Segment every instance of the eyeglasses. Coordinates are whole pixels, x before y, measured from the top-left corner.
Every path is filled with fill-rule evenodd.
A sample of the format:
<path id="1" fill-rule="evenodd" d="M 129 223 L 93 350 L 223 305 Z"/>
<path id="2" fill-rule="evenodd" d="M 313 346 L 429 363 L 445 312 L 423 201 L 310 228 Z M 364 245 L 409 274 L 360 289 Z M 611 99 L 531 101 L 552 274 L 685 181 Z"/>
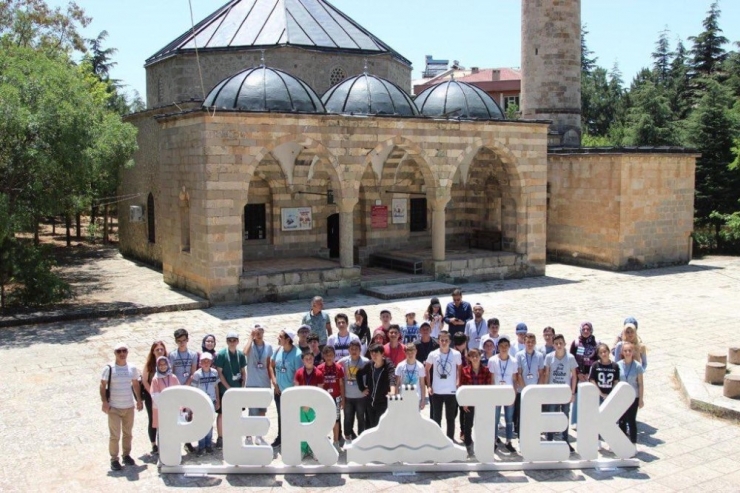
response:
<path id="1" fill-rule="evenodd" d="M 114 352 L 117 354 L 124 354 L 128 352 L 128 350 L 126 349 L 116 349 Z"/>
<path id="2" fill-rule="evenodd" d="M 345 325 L 348 323 L 344 321 L 338 321 L 337 320 L 336 325 Z"/>

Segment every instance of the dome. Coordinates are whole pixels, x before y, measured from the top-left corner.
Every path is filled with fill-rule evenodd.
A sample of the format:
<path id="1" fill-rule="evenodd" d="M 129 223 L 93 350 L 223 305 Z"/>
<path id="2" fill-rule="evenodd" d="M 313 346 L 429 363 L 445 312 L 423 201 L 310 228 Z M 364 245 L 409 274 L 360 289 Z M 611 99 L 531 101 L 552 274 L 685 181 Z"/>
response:
<path id="1" fill-rule="evenodd" d="M 500 107 L 492 97 L 477 87 L 461 81 L 449 80 L 435 85 L 426 89 L 417 96 L 415 100 L 417 106 L 422 115 L 432 117 L 444 117 L 464 119 L 487 120 L 500 120 L 506 119 Z"/>
<path id="2" fill-rule="evenodd" d="M 381 115 L 414 116 L 419 115 L 419 111 L 409 95 L 399 87 L 388 80 L 364 73 L 360 75 L 346 79 L 328 90 L 322 97 L 322 101 L 329 113 L 365 115 Z"/>
<path id="3" fill-rule="evenodd" d="M 301 80 L 283 71 L 263 66 L 246 69 L 221 81 L 210 92 L 203 103 L 203 107 L 210 108 L 214 107 L 230 110 L 300 113 L 326 113 L 320 99 L 310 86 Z"/>

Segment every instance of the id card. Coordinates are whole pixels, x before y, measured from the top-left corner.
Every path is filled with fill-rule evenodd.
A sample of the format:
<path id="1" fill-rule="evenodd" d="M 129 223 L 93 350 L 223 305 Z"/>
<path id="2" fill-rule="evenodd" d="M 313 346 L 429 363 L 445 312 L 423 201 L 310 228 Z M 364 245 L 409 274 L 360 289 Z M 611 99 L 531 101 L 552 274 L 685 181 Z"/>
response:
<path id="1" fill-rule="evenodd" d="M 281 368 L 280 371 L 281 373 L 285 373 L 287 372 L 286 368 Z"/>
<path id="2" fill-rule="evenodd" d="M 447 379 L 447 375 L 440 375 L 440 379 Z"/>
<path id="3" fill-rule="evenodd" d="M 325 389 L 328 391 L 328 393 L 333 394 L 333 388 Z"/>
<path id="4" fill-rule="evenodd" d="M 233 381 L 237 382 L 241 380 L 241 374 L 237 374 L 232 376 L 232 381 Z"/>
<path id="5" fill-rule="evenodd" d="M 534 379 L 534 375 L 530 373 L 531 374 L 527 374 L 526 377 L 527 380 L 531 380 Z"/>
<path id="6" fill-rule="evenodd" d="M 265 366 L 261 363 L 259 363 L 256 365 L 257 369 L 263 369 L 264 367 Z"/>
<path id="7" fill-rule="evenodd" d="M 352 386 L 353 386 L 357 383 L 355 381 L 351 380 L 347 382 L 347 385 Z"/>

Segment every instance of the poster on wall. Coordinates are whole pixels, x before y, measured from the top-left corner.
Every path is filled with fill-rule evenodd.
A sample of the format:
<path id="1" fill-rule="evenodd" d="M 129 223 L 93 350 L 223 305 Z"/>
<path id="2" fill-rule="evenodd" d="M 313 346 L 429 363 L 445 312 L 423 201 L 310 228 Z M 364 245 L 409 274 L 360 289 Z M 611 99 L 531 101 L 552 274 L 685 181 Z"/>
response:
<path id="1" fill-rule="evenodd" d="M 404 197 L 400 199 L 396 198 L 392 200 L 392 224 L 407 224 L 407 201 Z"/>
<path id="2" fill-rule="evenodd" d="M 388 206 L 382 205 L 373 205 L 371 209 L 371 227 L 374 229 L 384 229 L 388 227 Z"/>
<path id="3" fill-rule="evenodd" d="M 281 217 L 282 231 L 312 230 L 312 213 L 310 207 L 300 207 L 298 208 L 281 208 Z"/>

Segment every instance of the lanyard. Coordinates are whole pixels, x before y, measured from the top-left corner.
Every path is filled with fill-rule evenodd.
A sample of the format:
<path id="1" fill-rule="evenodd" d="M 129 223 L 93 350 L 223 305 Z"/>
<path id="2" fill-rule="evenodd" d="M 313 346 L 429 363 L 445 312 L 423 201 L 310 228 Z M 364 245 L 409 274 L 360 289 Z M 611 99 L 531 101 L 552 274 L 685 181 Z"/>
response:
<path id="1" fill-rule="evenodd" d="M 236 356 L 237 362 L 237 369 L 235 372 L 234 369 L 233 362 L 231 353 L 230 353 L 227 348 L 227 355 L 229 360 L 229 364 L 232 375 L 236 375 L 239 371 L 239 362 L 238 353 L 235 352 L 234 356 Z"/>
<path id="2" fill-rule="evenodd" d="M 292 354 L 294 347 L 291 347 L 291 350 L 286 354 L 284 350 L 280 349 L 282 350 L 282 353 L 281 368 L 284 373 L 286 370 L 286 357 L 290 356 Z"/>
<path id="3" fill-rule="evenodd" d="M 448 375 L 447 370 L 447 364 L 450 357 L 451 351 L 450 349 L 446 354 L 446 356 L 447 356 L 442 364 L 438 364 L 438 372 L 440 376 L 444 376 L 446 377 Z M 440 357 L 438 361 L 441 361 L 441 354 L 443 353 L 440 353 Z"/>
<path id="4" fill-rule="evenodd" d="M 262 350 L 259 349 L 259 345 L 255 344 L 253 346 L 254 348 L 257 352 L 257 362 L 258 364 L 261 362 L 263 353 L 264 353 L 265 346 L 263 343 L 262 348 Z"/>
<path id="5" fill-rule="evenodd" d="M 211 379 L 212 371 L 214 370 L 209 370 L 207 377 L 205 373 L 202 374 L 202 379 L 205 385 L 205 389 L 204 390 L 207 394 Z"/>
<path id="6" fill-rule="evenodd" d="M 631 372 L 634 367 L 635 362 L 633 361 L 632 360 L 629 367 L 630 371 L 627 371 L 627 367 L 625 365 L 625 381 L 626 379 L 629 384 L 629 376 Z"/>
<path id="7" fill-rule="evenodd" d="M 476 337 L 480 338 L 480 334 L 482 330 L 485 325 L 483 320 L 482 319 L 480 323 L 477 323 L 476 321 Z"/>
<path id="8" fill-rule="evenodd" d="M 304 376 L 305 384 L 306 386 L 310 386 L 312 380 L 315 375 L 315 370 L 314 370 L 309 373 L 304 367 Z"/>
<path id="9" fill-rule="evenodd" d="M 531 369 L 531 365 L 533 362 L 535 356 L 534 351 L 533 351 L 531 359 L 530 359 L 528 354 L 525 351 L 525 359 L 527 364 L 528 374 L 532 374 Z"/>
<path id="10" fill-rule="evenodd" d="M 384 368 L 384 367 L 377 368 L 373 364 L 372 375 L 373 384 L 372 402 L 374 403 L 379 384 Z M 377 372 L 377 378 L 375 377 Z"/>
<path id="11" fill-rule="evenodd" d="M 415 378 L 417 372 L 417 368 L 414 364 L 413 368 L 413 371 L 409 371 L 409 366 L 407 362 L 405 369 L 406 379 L 406 384 L 413 384 L 414 382 L 414 376 Z"/>
<path id="12" fill-rule="evenodd" d="M 190 351 L 184 351 L 187 356 L 187 358 L 183 358 L 179 355 L 182 353 L 178 350 L 177 353 L 177 357 L 178 361 L 182 364 L 183 367 L 189 367 L 190 365 L 191 356 L 189 352 Z M 183 361 L 185 361 L 188 363 L 183 363 Z"/>
<path id="13" fill-rule="evenodd" d="M 347 377 L 348 377 L 348 380 L 356 380 L 357 376 L 357 371 L 361 360 L 359 357 L 356 364 L 352 366 L 352 359 L 350 358 L 348 362 L 349 370 Z"/>
<path id="14" fill-rule="evenodd" d="M 501 359 L 499 359 L 499 367 L 501 372 L 501 376 L 502 380 L 505 380 L 506 371 L 508 367 L 510 360 L 510 358 L 507 358 L 506 363 L 506 365 L 502 365 L 501 363 Z"/>

